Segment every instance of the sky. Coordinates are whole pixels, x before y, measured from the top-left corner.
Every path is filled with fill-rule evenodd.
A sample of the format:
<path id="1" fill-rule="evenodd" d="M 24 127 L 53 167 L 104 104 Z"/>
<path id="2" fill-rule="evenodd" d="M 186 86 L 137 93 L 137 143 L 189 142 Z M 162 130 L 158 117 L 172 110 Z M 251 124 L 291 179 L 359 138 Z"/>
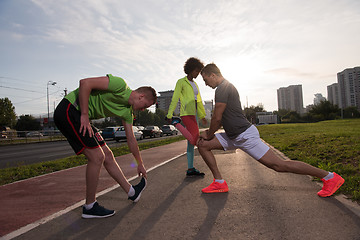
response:
<path id="1" fill-rule="evenodd" d="M 207 64 L 213 62 L 219 67 L 224 77 L 237 87 L 243 107 L 262 104 L 267 111 L 278 110 L 277 89 L 291 85 L 302 84 L 304 107 L 313 103 L 314 93 L 320 93 L 327 98 L 327 86 L 337 82 L 337 72 L 360 65 L 360 0 L 275 0 L 271 1 L 263 0 L 134 0 L 130 1 L 116 0 L 0 0 L 0 98 L 9 98 L 13 104 L 17 115 L 30 114 L 34 116 L 47 115 L 47 88 L 49 92 L 50 113 L 64 96 L 65 88 L 69 92 L 77 88 L 80 79 L 111 74 L 124 78 L 132 90 L 142 86 L 153 86 L 157 92 L 162 91 L 173 90 L 177 80 L 185 76 L 183 66 L 188 57 L 197 57 Z M 211 100 L 214 96 L 214 90 L 206 86 L 200 74 L 196 80 L 203 100 Z"/>

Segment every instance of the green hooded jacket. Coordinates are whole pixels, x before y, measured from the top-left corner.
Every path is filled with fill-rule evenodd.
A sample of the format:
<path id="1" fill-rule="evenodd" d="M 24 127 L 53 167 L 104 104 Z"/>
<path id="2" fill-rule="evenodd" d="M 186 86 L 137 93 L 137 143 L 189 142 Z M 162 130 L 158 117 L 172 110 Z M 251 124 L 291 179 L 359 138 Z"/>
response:
<path id="1" fill-rule="evenodd" d="M 172 100 L 168 111 L 167 118 L 171 119 L 173 115 L 173 113 L 177 105 L 179 98 L 181 103 L 180 112 L 180 116 L 195 115 L 196 115 L 196 108 L 194 92 L 193 88 L 186 76 L 185 77 L 180 79 L 177 81 L 173 96 L 172 95 Z M 200 94 L 199 88 L 195 81 L 194 81 L 196 86 L 198 90 L 197 99 L 197 114 L 199 119 L 203 119 L 206 115 L 205 111 Z"/>

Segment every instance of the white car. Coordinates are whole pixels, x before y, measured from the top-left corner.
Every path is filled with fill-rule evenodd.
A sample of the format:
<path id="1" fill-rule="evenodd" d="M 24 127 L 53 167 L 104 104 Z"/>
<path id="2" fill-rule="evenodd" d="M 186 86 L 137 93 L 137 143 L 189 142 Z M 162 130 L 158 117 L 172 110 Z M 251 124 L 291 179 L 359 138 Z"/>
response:
<path id="1" fill-rule="evenodd" d="M 26 137 L 43 137 L 43 134 L 41 132 L 37 131 L 30 131 L 32 132 L 28 132 L 26 135 Z"/>
<path id="2" fill-rule="evenodd" d="M 122 125 L 115 133 L 115 140 L 118 142 L 123 139 L 126 139 L 125 129 Z M 136 126 L 132 126 L 133 130 L 136 140 L 141 140 L 143 139 L 143 135 L 142 131 L 139 130 Z"/>

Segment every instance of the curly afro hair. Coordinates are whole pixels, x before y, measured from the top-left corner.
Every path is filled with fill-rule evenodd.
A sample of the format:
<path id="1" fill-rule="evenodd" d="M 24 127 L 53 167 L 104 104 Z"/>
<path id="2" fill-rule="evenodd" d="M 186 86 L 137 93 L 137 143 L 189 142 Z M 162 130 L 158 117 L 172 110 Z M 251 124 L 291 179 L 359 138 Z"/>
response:
<path id="1" fill-rule="evenodd" d="M 184 67 L 184 71 L 186 74 L 190 74 L 193 71 L 197 69 L 202 70 L 202 69 L 204 66 L 204 65 L 198 58 L 192 57 L 188 59 L 185 63 Z"/>

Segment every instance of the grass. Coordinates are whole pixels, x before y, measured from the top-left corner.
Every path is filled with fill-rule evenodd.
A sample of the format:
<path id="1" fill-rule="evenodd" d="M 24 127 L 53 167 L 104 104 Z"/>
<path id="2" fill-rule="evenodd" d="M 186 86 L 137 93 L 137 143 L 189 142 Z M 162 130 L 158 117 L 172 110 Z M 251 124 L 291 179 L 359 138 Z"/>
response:
<path id="1" fill-rule="evenodd" d="M 75 155 L 61 159 L 28 165 L 19 166 L 10 168 L 0 169 L 0 185 L 3 185 L 17 181 L 37 176 L 54 172 L 61 170 L 70 168 L 86 164 L 87 161 L 84 155 Z M 143 150 L 159 146 L 168 144 L 186 139 L 182 136 L 178 136 L 176 137 L 168 138 L 139 144 L 139 149 Z M 119 156 L 124 155 L 130 153 L 129 149 L 126 145 L 121 147 L 115 147 L 111 148 L 113 152 L 114 156 Z"/>
<path id="2" fill-rule="evenodd" d="M 340 120 L 326 121 L 315 123 L 264 125 L 258 127 L 262 138 L 267 142 L 282 152 L 291 159 L 304 161 L 312 165 L 328 171 L 334 171 L 341 175 L 346 181 L 339 191 L 356 201 L 360 202 L 360 169 L 359 165 L 360 155 L 360 118 L 353 120 Z M 20 180 L 85 164 L 87 162 L 84 156 L 73 156 L 62 159 L 12 168 L 0 169 L 0 185 L 6 184 Z M 184 140 L 182 136 L 145 143 L 139 143 L 139 149 L 142 150 L 171 143 L 177 141 Z M 129 153 L 128 146 L 112 148 L 114 155 L 119 156 Z"/>
<path id="3" fill-rule="evenodd" d="M 0 139 L 0 146 L 12 145 L 19 144 L 35 143 L 40 142 L 46 142 L 55 141 L 66 140 L 66 138 L 65 137 L 61 135 L 62 136 L 53 136 L 35 137 L 19 137 L 9 136 L 8 138 L 4 139 L 5 138 Z"/>
<path id="4" fill-rule="evenodd" d="M 315 123 L 265 125 L 258 127 L 261 138 L 282 152 L 288 157 L 293 160 L 299 160 L 328 171 L 334 171 L 342 176 L 345 180 L 345 184 L 341 187 L 339 191 L 356 201 L 360 202 L 360 169 L 359 165 L 360 155 L 360 118 L 353 120 L 340 120 L 326 121 Z"/>

